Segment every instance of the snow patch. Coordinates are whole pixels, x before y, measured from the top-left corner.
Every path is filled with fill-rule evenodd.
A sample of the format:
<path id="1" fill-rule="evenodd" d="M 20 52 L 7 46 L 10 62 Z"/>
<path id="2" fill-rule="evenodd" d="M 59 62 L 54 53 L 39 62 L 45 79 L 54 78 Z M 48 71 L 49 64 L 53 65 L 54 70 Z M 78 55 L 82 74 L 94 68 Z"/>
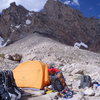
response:
<path id="1" fill-rule="evenodd" d="M 26 23 L 24 26 L 25 27 L 27 27 Z"/>
<path id="2" fill-rule="evenodd" d="M 88 47 L 85 43 L 81 42 L 80 43 L 76 42 L 75 44 L 74 42 L 74 47 L 79 48 L 82 46 L 86 48 L 88 48 Z"/>
<path id="3" fill-rule="evenodd" d="M 3 47 L 5 47 L 7 45 L 10 40 L 9 38 L 2 46 Z"/>
<path id="4" fill-rule="evenodd" d="M 8 39 L 3 45 L 4 40 L 1 36 L 0 38 L 0 48 L 5 47 L 10 40 Z"/>
<path id="5" fill-rule="evenodd" d="M 10 26 L 12 27 L 15 26 L 11 24 Z"/>
<path id="6" fill-rule="evenodd" d="M 18 29 L 20 28 L 20 25 L 18 25 L 14 26 Z"/>
<path id="7" fill-rule="evenodd" d="M 88 47 L 85 43 L 81 42 L 80 41 L 80 45 L 86 48 L 88 48 Z"/>
<path id="8" fill-rule="evenodd" d="M 80 48 L 80 43 L 76 42 L 75 44 L 74 42 L 74 47 L 76 48 Z"/>
<path id="9" fill-rule="evenodd" d="M 2 42 L 5 40 L 1 37 L 0 38 L 0 47 L 2 46 Z"/>
<path id="10" fill-rule="evenodd" d="M 26 22 L 27 25 L 31 24 L 31 20 L 27 19 Z"/>
<path id="11" fill-rule="evenodd" d="M 30 16 L 32 17 L 33 13 L 32 12 L 28 12 L 27 16 L 26 14 L 27 17 Z"/>

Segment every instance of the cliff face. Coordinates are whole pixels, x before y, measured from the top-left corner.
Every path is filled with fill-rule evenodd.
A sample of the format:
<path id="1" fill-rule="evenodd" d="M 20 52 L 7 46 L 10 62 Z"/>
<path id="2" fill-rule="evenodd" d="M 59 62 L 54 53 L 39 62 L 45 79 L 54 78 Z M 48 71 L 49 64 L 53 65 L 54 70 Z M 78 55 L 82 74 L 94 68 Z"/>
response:
<path id="1" fill-rule="evenodd" d="M 9 37 L 11 43 L 12 42 L 13 42 L 21 38 L 22 38 L 31 33 L 38 32 L 44 35 L 47 35 L 53 37 L 57 40 L 69 45 L 74 45 L 75 42 L 82 42 L 86 43 L 89 47 L 88 49 L 96 52 L 100 52 L 100 20 L 93 18 L 87 18 L 82 15 L 79 11 L 69 7 L 70 6 L 65 5 L 62 3 L 56 0 L 48 0 L 44 7 L 45 8 L 38 13 L 36 12 L 30 12 L 23 7 L 22 6 L 18 6 L 14 3 L 11 4 L 10 7 L 4 10 L 0 17 L 0 34 L 6 41 Z"/>
<path id="2" fill-rule="evenodd" d="M 53 0 L 48 0 L 48 1 L 44 8 L 44 12 L 46 13 L 47 17 L 47 22 L 48 20 L 47 24 L 49 24 L 48 26 L 52 29 L 55 34 L 53 34 L 57 36 L 56 37 L 61 39 L 64 43 L 66 43 L 70 45 L 72 45 L 76 42 L 82 41 L 87 44 L 90 48 L 88 49 L 100 51 L 100 46 L 98 45 L 100 42 L 100 20 L 98 20 L 94 18 L 87 18 L 82 15 L 82 13 L 77 10 L 71 8 L 66 5 L 63 4 L 59 2 L 57 2 Z"/>
<path id="3" fill-rule="evenodd" d="M 20 31 L 21 30 L 16 29 L 20 26 L 21 28 L 21 24 L 23 24 L 26 18 L 27 17 L 25 17 L 28 11 L 23 7 L 22 6 L 18 6 L 14 3 L 12 3 L 9 8 L 8 8 L 4 10 L 3 11 L 0 17 L 0 34 L 6 41 L 8 38 L 12 41 L 15 41 L 18 37 L 17 38 L 17 34 L 21 34 Z"/>

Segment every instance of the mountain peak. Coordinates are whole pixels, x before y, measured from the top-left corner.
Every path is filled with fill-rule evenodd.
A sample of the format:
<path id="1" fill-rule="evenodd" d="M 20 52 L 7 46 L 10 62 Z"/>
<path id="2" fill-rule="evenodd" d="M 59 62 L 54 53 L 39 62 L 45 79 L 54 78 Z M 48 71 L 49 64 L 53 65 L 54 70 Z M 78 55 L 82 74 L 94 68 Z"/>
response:
<path id="1" fill-rule="evenodd" d="M 11 8 L 12 7 L 15 7 L 17 5 L 15 4 L 17 3 L 14 2 L 10 3 Z"/>
<path id="2" fill-rule="evenodd" d="M 9 38 L 10 36 L 10 40 L 14 42 L 15 41 L 19 39 L 23 36 L 23 37 L 30 34 L 31 33 L 37 32 L 44 35 L 52 37 L 57 40 L 69 45 L 73 46 L 74 44 L 78 42 L 80 43 L 84 43 L 89 47 L 88 50 L 90 50 L 100 52 L 99 46 L 100 38 L 98 37 L 100 34 L 99 35 L 100 29 L 100 25 L 99 20 L 98 20 L 94 18 L 88 18 L 84 17 L 80 11 L 72 8 L 67 5 L 64 4 L 58 0 L 48 0 L 45 5 L 43 10 L 39 12 L 30 12 L 20 5 L 18 7 L 15 3 L 11 3 L 10 7 L 5 10 L 4 10 L 3 14 L 0 18 L 0 35 L 1 33 L 4 38 Z M 27 21 L 28 23 L 28 24 L 26 23 Z"/>

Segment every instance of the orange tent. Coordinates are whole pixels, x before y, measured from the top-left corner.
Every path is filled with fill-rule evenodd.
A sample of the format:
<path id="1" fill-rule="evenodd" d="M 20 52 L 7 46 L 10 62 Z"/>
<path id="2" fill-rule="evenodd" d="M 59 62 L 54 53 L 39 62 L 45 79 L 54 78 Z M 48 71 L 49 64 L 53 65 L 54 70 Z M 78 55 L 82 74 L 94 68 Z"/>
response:
<path id="1" fill-rule="evenodd" d="M 48 65 L 42 62 L 38 61 L 28 61 L 23 63 L 22 63 L 17 67 L 13 70 L 14 77 L 17 85 L 19 87 L 32 88 L 36 88 L 41 89 L 46 86 L 50 83 L 50 81 L 48 73 Z"/>

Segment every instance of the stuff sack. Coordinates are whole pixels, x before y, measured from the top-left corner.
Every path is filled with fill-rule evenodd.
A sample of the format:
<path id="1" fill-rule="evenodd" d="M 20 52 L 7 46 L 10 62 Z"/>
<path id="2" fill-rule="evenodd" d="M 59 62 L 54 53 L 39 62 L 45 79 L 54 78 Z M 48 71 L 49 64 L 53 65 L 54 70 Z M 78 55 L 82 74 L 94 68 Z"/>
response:
<path id="1" fill-rule="evenodd" d="M 51 83 L 53 90 L 55 90 L 59 92 L 63 90 L 64 88 L 64 87 L 61 82 L 59 78 L 55 75 L 52 75 L 51 78 Z"/>
<path id="2" fill-rule="evenodd" d="M 79 88 L 81 88 L 90 87 L 92 83 L 91 81 L 91 77 L 87 75 L 82 75 L 81 78 L 81 82 Z"/>
<path id="3" fill-rule="evenodd" d="M 0 100 L 19 100 L 21 97 L 21 91 L 16 85 L 13 75 L 12 71 L 4 70 L 6 71 L 1 71 L 0 74 Z"/>

